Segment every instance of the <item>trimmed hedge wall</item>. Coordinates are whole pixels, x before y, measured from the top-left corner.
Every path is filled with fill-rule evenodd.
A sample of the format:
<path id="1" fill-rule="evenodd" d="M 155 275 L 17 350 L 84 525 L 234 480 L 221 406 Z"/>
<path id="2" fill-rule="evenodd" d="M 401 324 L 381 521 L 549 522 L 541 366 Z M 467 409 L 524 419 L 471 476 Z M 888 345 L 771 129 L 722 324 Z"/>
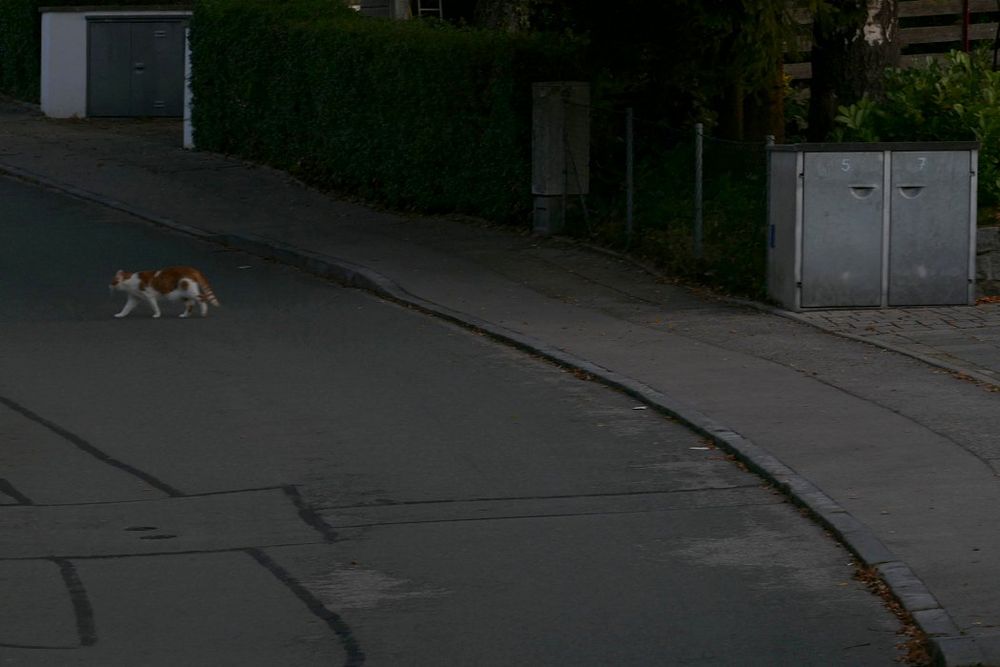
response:
<path id="1" fill-rule="evenodd" d="M 144 5 L 190 7 L 190 2 L 165 2 L 161 0 L 0 0 L 0 93 L 25 101 L 38 103 L 40 83 L 40 36 L 41 16 L 38 9 L 44 6 L 90 6 L 115 5 L 140 6 Z"/>
<path id="2" fill-rule="evenodd" d="M 38 14 L 39 0 L 3 0 L 0 4 L 0 92 L 25 101 L 38 102 L 39 94 L 40 62 L 40 15 Z"/>
<path id="3" fill-rule="evenodd" d="M 310 183 L 349 192 L 396 207 L 442 212 L 463 212 L 499 220 L 524 219 L 531 206 L 530 183 L 531 82 L 578 76 L 576 47 L 549 38 L 510 35 L 422 21 L 391 21 L 362 17 L 327 0 L 199 0 L 191 23 L 195 141 L 200 148 L 239 155 L 290 171 Z"/>

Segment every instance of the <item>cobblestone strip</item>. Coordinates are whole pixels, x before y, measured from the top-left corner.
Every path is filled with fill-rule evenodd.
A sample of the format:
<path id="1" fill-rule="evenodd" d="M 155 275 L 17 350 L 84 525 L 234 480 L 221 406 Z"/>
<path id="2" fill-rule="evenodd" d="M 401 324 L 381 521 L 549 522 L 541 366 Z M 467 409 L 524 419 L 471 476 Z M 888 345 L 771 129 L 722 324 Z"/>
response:
<path id="1" fill-rule="evenodd" d="M 878 310 L 870 309 L 810 311 L 795 313 L 781 313 L 791 318 L 814 325 L 829 332 L 867 342 L 914 357 L 928 363 L 945 368 L 996 388 L 1000 388 L 1000 304 L 994 300 L 971 306 L 905 308 Z"/>
<path id="2" fill-rule="evenodd" d="M 799 313 L 800 319 L 840 333 L 846 333 L 864 337 L 885 333 L 912 330 L 951 332 L 961 335 L 964 330 L 995 327 L 1000 329 L 1000 303 L 986 303 L 973 306 L 871 310 L 830 310 Z"/>

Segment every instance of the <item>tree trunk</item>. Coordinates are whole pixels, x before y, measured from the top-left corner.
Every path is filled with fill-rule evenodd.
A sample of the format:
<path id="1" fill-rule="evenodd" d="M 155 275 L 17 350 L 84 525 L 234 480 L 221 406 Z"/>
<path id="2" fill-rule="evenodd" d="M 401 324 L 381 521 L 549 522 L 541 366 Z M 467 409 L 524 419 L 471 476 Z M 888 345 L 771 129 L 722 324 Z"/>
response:
<path id="1" fill-rule="evenodd" d="M 812 72 L 808 135 L 811 141 L 824 141 L 832 129 L 839 106 L 853 104 L 866 94 L 877 99 L 883 94 L 883 70 L 898 65 L 900 50 L 898 40 L 898 0 L 842 0 L 835 7 L 817 11 L 813 26 Z"/>
<path id="2" fill-rule="evenodd" d="M 733 140 L 744 140 L 746 96 L 742 86 L 735 84 L 726 87 L 726 91 L 721 103 L 721 110 L 719 114 L 717 132 L 722 137 Z"/>

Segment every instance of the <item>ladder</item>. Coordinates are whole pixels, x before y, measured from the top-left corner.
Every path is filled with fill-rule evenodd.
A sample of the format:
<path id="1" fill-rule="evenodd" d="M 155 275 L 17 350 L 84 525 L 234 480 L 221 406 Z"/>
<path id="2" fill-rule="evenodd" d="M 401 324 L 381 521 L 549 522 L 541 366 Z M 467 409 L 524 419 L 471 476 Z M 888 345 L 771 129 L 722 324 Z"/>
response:
<path id="1" fill-rule="evenodd" d="M 417 17 L 431 16 L 435 16 L 439 18 L 443 18 L 443 4 L 444 0 L 417 0 Z"/>

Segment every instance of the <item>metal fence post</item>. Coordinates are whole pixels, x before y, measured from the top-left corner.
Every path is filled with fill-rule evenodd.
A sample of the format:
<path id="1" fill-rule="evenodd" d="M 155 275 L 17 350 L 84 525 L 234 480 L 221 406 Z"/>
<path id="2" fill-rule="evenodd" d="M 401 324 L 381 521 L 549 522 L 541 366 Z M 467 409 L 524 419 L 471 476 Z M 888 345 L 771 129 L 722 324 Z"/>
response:
<path id="1" fill-rule="evenodd" d="M 703 255 L 703 149 L 704 127 L 702 123 L 696 123 L 695 128 L 695 179 L 694 212 L 693 245 L 693 254 L 696 259 L 701 259 Z"/>
<path id="2" fill-rule="evenodd" d="M 774 229 L 771 222 L 771 173 L 772 153 L 771 147 L 775 146 L 776 140 L 775 135 L 770 134 L 765 136 L 765 217 L 763 226 L 765 255 L 765 263 L 766 271 L 770 272 L 770 262 L 771 252 L 774 242 Z M 769 273 L 766 273 L 767 278 L 769 281 Z"/>
<path id="3" fill-rule="evenodd" d="M 627 235 L 626 242 L 626 246 L 630 248 L 633 239 L 634 207 L 634 122 L 633 107 L 628 107 L 626 113 L 626 229 Z"/>

